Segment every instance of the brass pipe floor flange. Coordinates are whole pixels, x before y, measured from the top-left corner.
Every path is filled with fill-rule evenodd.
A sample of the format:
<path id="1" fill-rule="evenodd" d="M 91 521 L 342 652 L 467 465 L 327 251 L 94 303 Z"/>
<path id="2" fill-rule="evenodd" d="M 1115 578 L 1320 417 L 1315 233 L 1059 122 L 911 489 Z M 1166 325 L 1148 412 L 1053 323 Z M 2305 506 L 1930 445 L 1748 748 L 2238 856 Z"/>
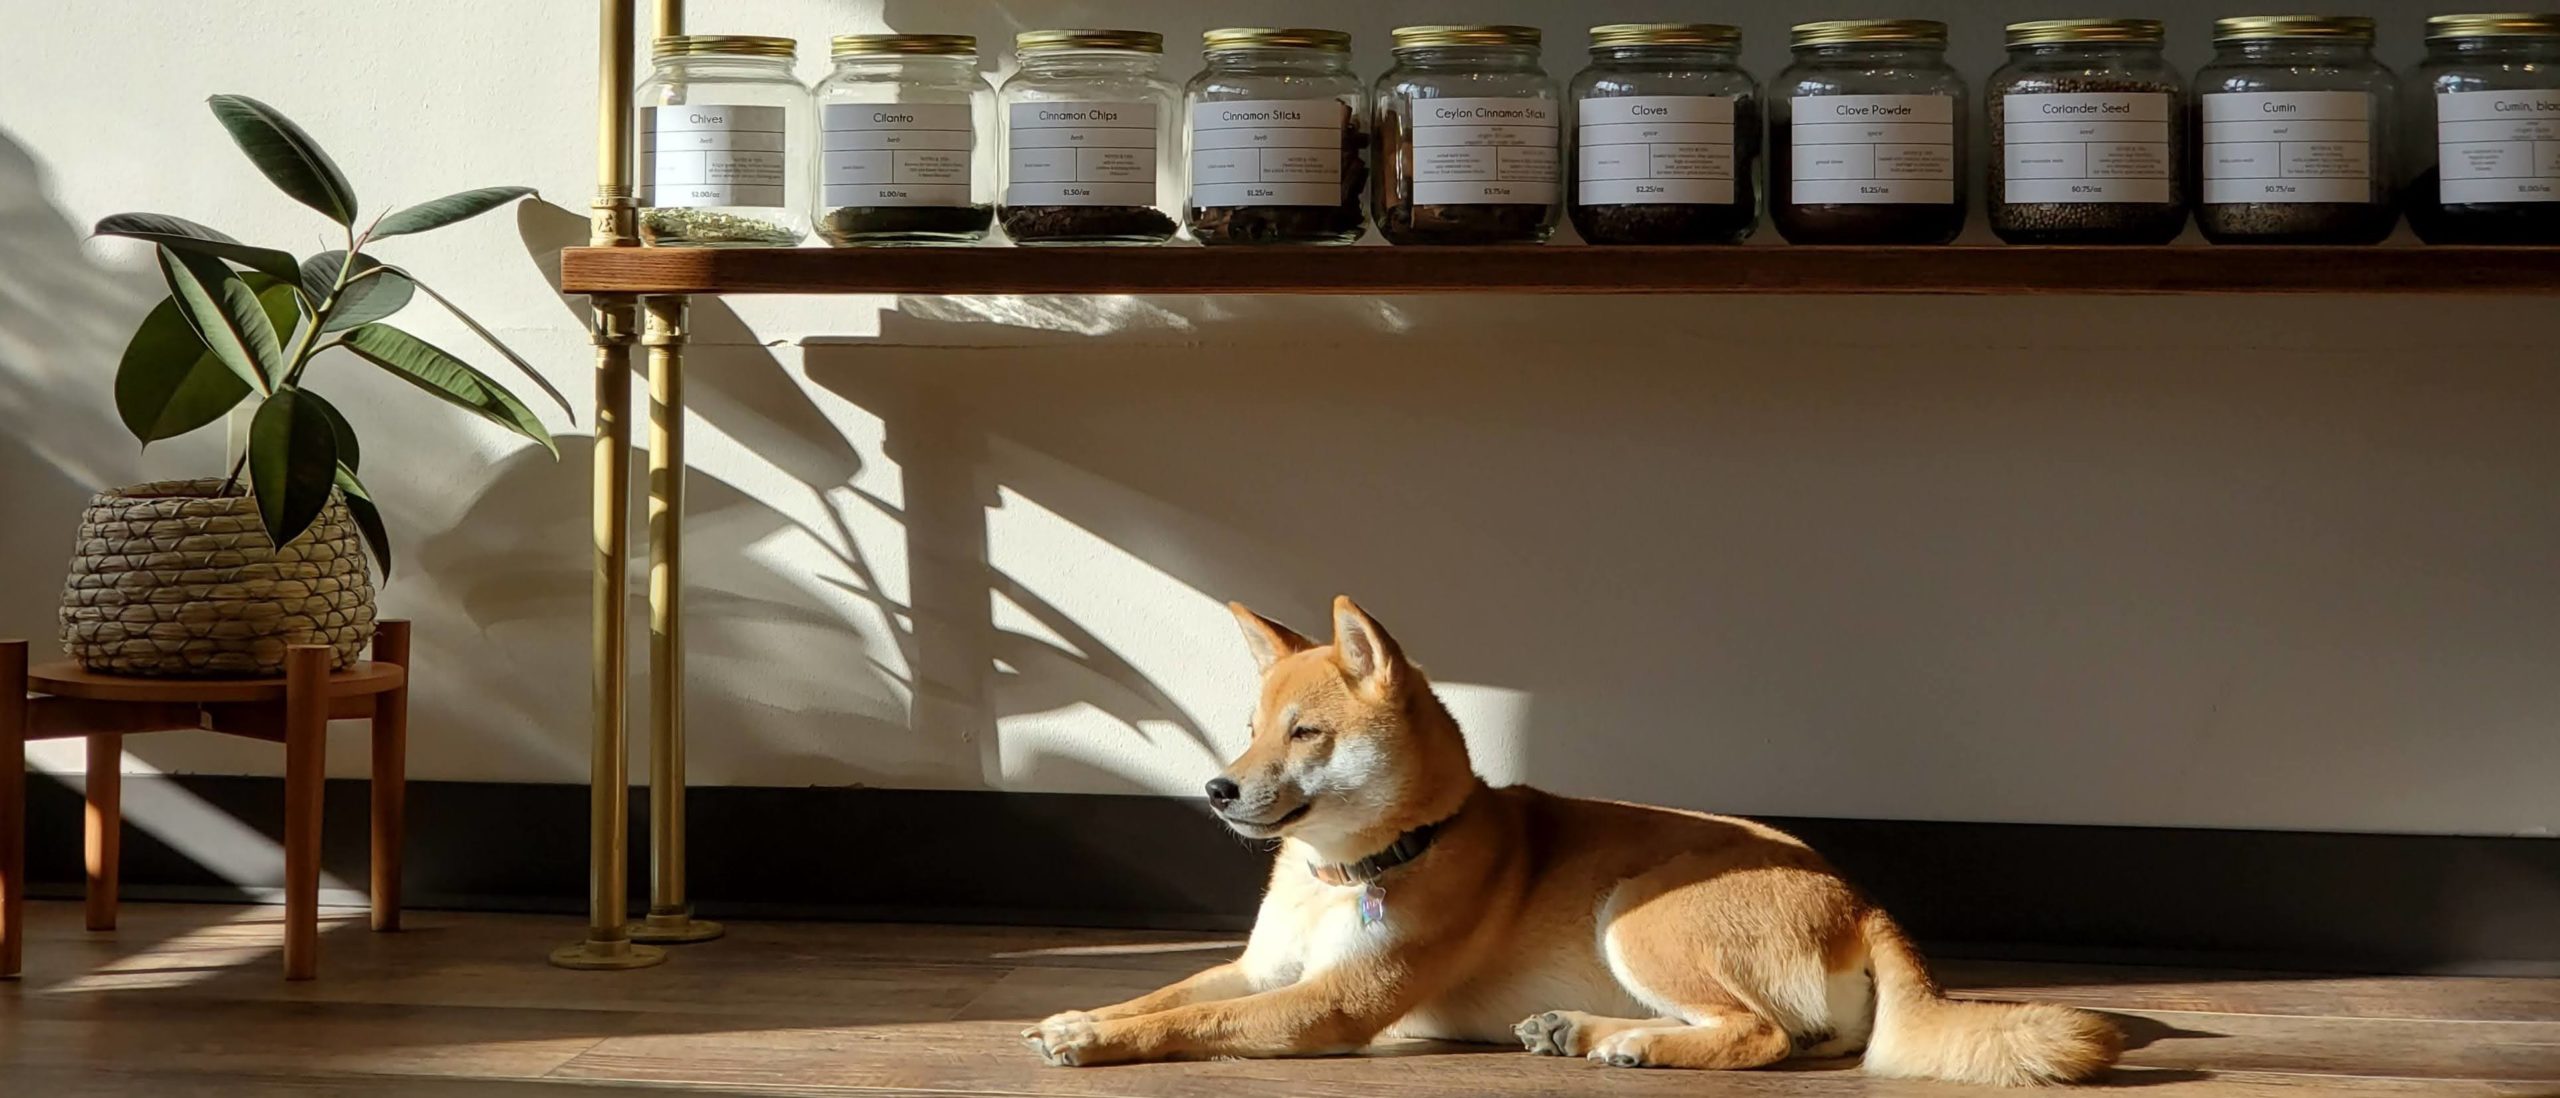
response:
<path id="1" fill-rule="evenodd" d="M 638 969 L 661 964 L 668 958 L 666 952 L 653 946 L 627 941 L 601 941 L 590 940 L 554 949 L 549 958 L 551 964 L 560 968 L 585 971 Z"/>
<path id="2" fill-rule="evenodd" d="M 627 925 L 627 933 L 631 941 L 662 944 L 688 944 L 713 940 L 724 936 L 727 928 L 719 922 L 694 918 L 688 910 L 669 913 L 652 912 L 643 919 Z"/>

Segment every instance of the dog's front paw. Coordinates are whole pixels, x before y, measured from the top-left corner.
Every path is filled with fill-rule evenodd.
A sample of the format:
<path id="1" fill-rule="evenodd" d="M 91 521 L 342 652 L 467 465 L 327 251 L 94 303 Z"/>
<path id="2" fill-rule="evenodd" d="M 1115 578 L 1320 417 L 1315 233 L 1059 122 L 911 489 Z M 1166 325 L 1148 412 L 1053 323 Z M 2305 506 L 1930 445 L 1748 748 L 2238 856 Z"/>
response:
<path id="1" fill-rule="evenodd" d="M 1069 1011 L 1054 1015 L 1034 1026 L 1025 1028 L 1022 1033 L 1025 1045 L 1037 1053 L 1050 1066 L 1076 1067 L 1084 1063 L 1084 1053 L 1091 1049 L 1095 1041 L 1094 1017 L 1085 1011 Z"/>

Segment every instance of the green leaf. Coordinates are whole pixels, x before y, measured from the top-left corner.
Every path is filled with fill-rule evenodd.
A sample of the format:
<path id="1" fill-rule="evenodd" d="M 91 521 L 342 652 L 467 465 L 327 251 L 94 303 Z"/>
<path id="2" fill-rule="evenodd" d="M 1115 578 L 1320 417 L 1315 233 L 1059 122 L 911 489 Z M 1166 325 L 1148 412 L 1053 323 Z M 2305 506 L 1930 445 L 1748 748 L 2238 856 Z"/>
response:
<path id="1" fill-rule="evenodd" d="M 548 431 L 524 404 L 502 386 L 451 354 L 386 324 L 364 324 L 343 335 L 343 346 L 411 383 L 540 443 L 557 458 L 557 449 Z"/>
<path id="2" fill-rule="evenodd" d="M 351 425 L 335 407 L 315 392 L 296 386 L 300 398 L 313 402 L 330 422 L 336 443 L 337 462 L 350 469 L 360 469 L 360 443 Z"/>
<path id="3" fill-rule="evenodd" d="M 343 462 L 336 467 L 335 483 L 358 529 L 360 535 L 374 555 L 383 580 L 388 581 L 392 568 L 391 544 L 377 505 L 350 465 Z"/>
<path id="4" fill-rule="evenodd" d="M 158 251 L 160 266 L 180 312 L 211 351 L 243 381 L 263 392 L 282 382 L 286 368 L 278 334 L 257 293 L 223 261 L 212 256 L 176 251 L 164 245 Z"/>
<path id="5" fill-rule="evenodd" d="M 206 346 L 171 298 L 160 303 L 139 326 L 124 352 L 115 380 L 115 397 L 120 417 L 136 438 L 146 444 L 187 433 L 218 420 L 253 391 Z M 253 272 L 241 277 L 257 294 L 271 322 L 288 330 L 298 315 L 292 286 Z"/>
<path id="6" fill-rule="evenodd" d="M 359 208 L 354 192 L 332 160 L 306 132 L 271 107 L 255 99 L 237 95 L 215 95 L 208 100 L 211 109 L 249 159 L 286 195 L 351 228 Z"/>
<path id="7" fill-rule="evenodd" d="M 572 423 L 576 423 L 576 412 L 562 393 L 528 363 L 503 343 L 491 332 L 430 286 L 409 276 L 414 286 L 432 298 L 505 358 L 561 407 Z"/>
<path id="8" fill-rule="evenodd" d="M 371 231 L 370 238 L 377 239 L 425 231 L 470 218 L 497 208 L 522 197 L 535 194 L 533 187 L 501 186 L 469 190 L 401 209 L 386 216 Z"/>
<path id="9" fill-rule="evenodd" d="M 152 213 L 124 213 L 108 216 L 97 223 L 94 233 L 146 240 L 179 250 L 224 258 L 279 279 L 295 280 L 300 269 L 289 252 L 245 244 L 219 231 L 182 218 Z"/>
<path id="10" fill-rule="evenodd" d="M 262 522 L 274 545 L 284 546 L 305 531 L 321 512 L 335 483 L 337 467 L 335 428 L 319 403 L 295 387 L 280 388 L 262 404 L 252 422 L 248 451 L 249 468 Z"/>
<path id="11" fill-rule="evenodd" d="M 407 275 L 359 252 L 348 270 L 348 277 L 365 276 L 342 287 L 336 282 L 347 254 L 344 250 L 333 250 L 315 255 L 302 263 L 300 278 L 305 293 L 314 303 L 329 301 L 333 291 L 338 295 L 319 331 L 324 333 L 338 331 L 391 316 L 410 303 L 416 287 Z M 365 274 L 378 269 L 379 273 Z"/>

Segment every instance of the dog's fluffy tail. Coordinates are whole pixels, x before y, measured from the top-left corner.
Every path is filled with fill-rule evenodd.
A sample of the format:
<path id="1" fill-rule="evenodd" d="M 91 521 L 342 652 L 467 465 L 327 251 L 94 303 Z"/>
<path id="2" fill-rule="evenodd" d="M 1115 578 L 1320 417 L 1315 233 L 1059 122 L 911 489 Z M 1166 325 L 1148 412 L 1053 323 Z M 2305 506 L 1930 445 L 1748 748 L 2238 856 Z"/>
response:
<path id="1" fill-rule="evenodd" d="M 2113 1064 L 2121 1050 L 2122 1036 L 2108 1020 L 2090 1012 L 2051 1005 L 1948 1000 L 1941 995 L 1922 959 L 1898 927 L 1881 910 L 1869 910 L 1860 927 L 1874 979 L 1876 1006 L 1874 1029 L 1864 1055 L 1864 1069 L 1870 1074 L 1994 1085 L 2017 1086 L 2086 1081 Z"/>

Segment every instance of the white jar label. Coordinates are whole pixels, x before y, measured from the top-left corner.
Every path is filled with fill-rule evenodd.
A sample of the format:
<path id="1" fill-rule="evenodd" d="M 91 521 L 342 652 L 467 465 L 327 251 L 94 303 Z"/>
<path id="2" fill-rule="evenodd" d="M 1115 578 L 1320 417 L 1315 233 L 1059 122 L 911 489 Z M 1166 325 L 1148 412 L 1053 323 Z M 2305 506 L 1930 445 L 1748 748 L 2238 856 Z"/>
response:
<path id="1" fill-rule="evenodd" d="M 1191 204 L 1198 207 L 1271 206 L 1340 206 L 1343 202 L 1342 160 L 1347 107 L 1333 99 L 1304 100 L 1247 100 L 1194 103 L 1191 107 Z"/>
<path id="2" fill-rule="evenodd" d="M 1554 205 L 1559 195 L 1558 157 L 1560 124 L 1559 104 L 1543 99 L 1458 97 L 1413 100 L 1411 110 L 1412 202 L 1421 205 L 1508 204 Z"/>
<path id="3" fill-rule="evenodd" d="M 2251 92 L 2202 95 L 2201 168 L 2204 204 L 2267 203 L 2368 203 L 2373 201 L 2370 98 L 2362 92 Z"/>
<path id="4" fill-rule="evenodd" d="M 862 104 L 832 103 L 821 106 L 821 202 L 828 207 L 914 206 L 965 207 L 971 204 L 972 155 L 975 133 L 968 104 Z"/>
<path id="5" fill-rule="evenodd" d="M 639 179 L 645 182 L 640 204 L 658 207 L 781 207 L 785 205 L 787 115 L 780 106 L 693 104 L 641 107 L 638 128 L 641 145 Z"/>
<path id="6" fill-rule="evenodd" d="M 1721 96 L 1634 96 L 1589 98 L 1578 101 L 1576 156 L 1577 203 L 1584 205 L 1680 203 L 1687 204 L 1731 204 L 1734 200 L 1735 146 L 1735 98 Z"/>
<path id="7" fill-rule="evenodd" d="M 2126 93 L 2012 94 L 2003 96 L 2002 163 L 2006 203 L 2171 203 L 2174 172 L 2171 144 L 2173 97 L 2165 93 Z"/>
<path id="8" fill-rule="evenodd" d="M 1113 101 L 1056 101 L 1012 104 L 1008 116 L 1006 206 L 1082 205 L 1151 206 L 1156 202 L 1158 123 L 1153 103 Z"/>
<path id="9" fill-rule="evenodd" d="M 1799 204 L 1953 204 L 1956 200 L 1956 123 L 1953 97 L 1938 95 L 1834 95 L 1793 97 L 1790 148 L 1793 165 L 1789 201 Z"/>
<path id="10" fill-rule="evenodd" d="M 2507 203 L 2560 201 L 2560 89 L 2452 92 L 2437 95 L 2440 189 L 2441 203 Z"/>

